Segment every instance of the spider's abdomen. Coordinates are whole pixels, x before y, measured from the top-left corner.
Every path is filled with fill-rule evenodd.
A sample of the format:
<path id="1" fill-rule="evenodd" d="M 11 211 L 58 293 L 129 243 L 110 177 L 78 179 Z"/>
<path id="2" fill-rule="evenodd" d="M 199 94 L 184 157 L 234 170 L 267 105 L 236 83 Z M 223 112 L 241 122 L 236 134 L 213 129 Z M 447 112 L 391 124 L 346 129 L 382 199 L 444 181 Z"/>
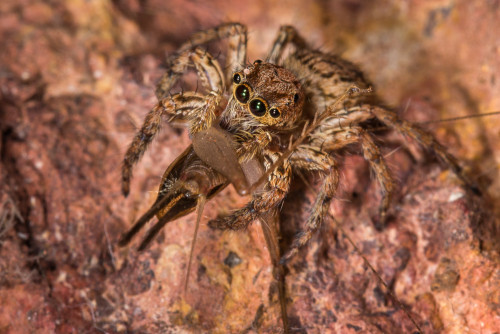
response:
<path id="1" fill-rule="evenodd" d="M 308 97 L 315 106 L 315 109 L 324 110 L 328 105 L 327 101 L 335 100 L 354 84 L 358 87 L 364 89 L 372 86 L 357 66 L 350 62 L 338 56 L 317 51 L 305 50 L 298 50 L 289 56 L 285 61 L 284 65 L 298 76 L 307 91 L 314 91 L 316 94 L 308 94 Z M 352 104 L 360 102 L 353 98 L 350 102 Z M 362 100 L 365 96 L 360 96 Z"/>

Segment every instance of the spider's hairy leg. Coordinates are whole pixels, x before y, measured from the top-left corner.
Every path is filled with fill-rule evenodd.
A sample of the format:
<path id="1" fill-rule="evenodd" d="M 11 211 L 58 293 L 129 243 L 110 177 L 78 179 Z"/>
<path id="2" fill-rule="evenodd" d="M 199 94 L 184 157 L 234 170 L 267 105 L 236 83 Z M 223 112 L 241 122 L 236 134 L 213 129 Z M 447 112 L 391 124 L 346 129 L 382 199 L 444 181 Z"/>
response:
<path id="1" fill-rule="evenodd" d="M 245 228 L 253 221 L 259 217 L 259 214 L 267 212 L 271 210 L 281 203 L 289 189 L 291 180 L 291 167 L 287 160 L 283 165 L 277 168 L 271 174 L 265 187 L 262 191 L 255 193 L 251 201 L 243 208 L 238 210 L 227 216 L 214 219 L 208 222 L 210 227 L 216 229 L 224 230 L 228 229 L 233 230 L 240 230 Z M 273 161 L 277 160 L 277 154 L 274 154 L 274 159 L 270 158 L 266 165 L 267 169 L 271 166 Z"/>
<path id="2" fill-rule="evenodd" d="M 369 163 L 376 176 L 377 179 L 382 190 L 382 201 L 379 210 L 379 224 L 383 226 L 385 224 L 387 217 L 387 212 L 389 208 L 394 190 L 394 181 L 382 155 L 378 147 L 370 134 L 360 129 L 359 137 L 363 151 L 363 156 Z"/>
<path id="3" fill-rule="evenodd" d="M 381 107 L 369 105 L 366 105 L 361 107 L 370 113 L 386 125 L 395 129 L 403 135 L 408 136 L 416 141 L 426 149 L 433 151 L 455 174 L 471 191 L 477 195 L 481 195 L 481 192 L 477 185 L 468 178 L 464 173 L 456 158 L 447 151 L 433 136 L 412 123 L 399 119 L 395 113 Z"/>
<path id="4" fill-rule="evenodd" d="M 266 61 L 270 63 L 277 64 L 279 61 L 285 49 L 290 43 L 297 48 L 308 49 L 308 46 L 304 39 L 300 36 L 296 29 L 292 26 L 284 25 L 286 26 L 281 26 L 279 32 L 267 57 Z"/>
<path id="5" fill-rule="evenodd" d="M 240 147 L 238 149 L 238 154 L 240 158 L 240 161 L 247 161 L 253 158 L 257 155 L 261 153 L 264 148 L 273 140 L 269 132 L 262 130 L 257 130 L 256 133 L 251 136 L 245 136 Z"/>
<path id="6" fill-rule="evenodd" d="M 206 97 L 200 94 L 192 93 L 179 94 L 181 93 L 162 99 L 146 116 L 143 124 L 141 128 L 136 134 L 129 147 L 125 155 L 122 167 L 122 192 L 126 197 L 130 190 L 130 182 L 132 175 L 133 166 L 139 161 L 149 145 L 161 128 L 162 118 L 163 115 L 170 115 L 171 119 L 196 120 L 193 124 L 197 125 L 204 119 L 215 119 L 210 110 L 216 108 L 215 103 L 218 103 L 217 96 L 210 94 Z M 205 113 L 200 110 L 209 110 Z"/>
<path id="7" fill-rule="evenodd" d="M 226 79 L 226 82 L 230 82 L 231 75 L 233 70 L 245 63 L 247 50 L 247 30 L 246 26 L 236 23 L 226 23 L 211 29 L 206 30 L 195 33 L 187 42 L 183 43 L 175 54 L 166 61 L 169 69 L 160 80 L 156 90 L 156 94 L 159 99 L 167 95 L 169 91 L 178 79 L 186 70 L 187 62 L 184 55 L 188 54 L 194 49 L 201 45 L 209 42 L 229 38 L 229 48 L 226 67 L 228 72 L 224 75 L 219 66 L 217 61 L 212 57 L 207 58 L 207 63 L 211 63 L 218 68 L 219 76 Z"/>
<path id="8" fill-rule="evenodd" d="M 386 162 L 373 138 L 369 133 L 358 126 L 351 126 L 344 128 L 340 128 L 335 126 L 332 128 L 324 127 L 318 135 L 313 135 L 312 139 L 321 144 L 324 151 L 333 152 L 342 148 L 350 144 L 359 143 L 363 151 L 364 158 L 369 164 L 377 179 L 382 190 L 382 199 L 379 210 L 379 224 L 383 226 L 387 218 L 387 214 L 391 201 L 395 186 L 394 181 Z M 360 117 L 359 112 L 358 111 L 348 116 Z"/>
<path id="9" fill-rule="evenodd" d="M 298 252 L 298 249 L 305 245 L 310 240 L 314 233 L 318 230 L 326 216 L 332 199 L 337 189 L 339 181 L 339 173 L 337 165 L 334 159 L 329 155 L 320 151 L 316 148 L 309 146 L 299 146 L 298 150 L 292 160 L 293 165 L 303 169 L 320 171 L 325 177 L 320 189 L 319 193 L 312 208 L 304 230 L 297 235 L 293 241 L 291 247 L 281 259 L 280 263 L 284 264 Z"/>
<path id="10" fill-rule="evenodd" d="M 167 61 L 167 71 L 158 82 L 155 93 L 159 101 L 160 100 L 168 96 L 171 89 L 177 82 L 182 75 L 186 72 L 191 63 L 193 64 L 204 88 L 222 92 L 224 90 L 225 82 L 224 75 L 217 60 L 209 53 L 205 49 L 197 48 L 193 50 L 185 50 L 172 55 Z"/>

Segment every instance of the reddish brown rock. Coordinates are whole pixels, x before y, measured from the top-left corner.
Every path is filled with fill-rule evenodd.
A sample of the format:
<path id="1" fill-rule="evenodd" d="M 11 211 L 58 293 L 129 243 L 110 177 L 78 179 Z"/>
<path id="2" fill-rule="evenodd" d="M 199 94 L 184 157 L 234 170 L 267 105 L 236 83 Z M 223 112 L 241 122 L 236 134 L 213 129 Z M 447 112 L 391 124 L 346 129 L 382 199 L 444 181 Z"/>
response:
<path id="1" fill-rule="evenodd" d="M 52 2 L 50 6 L 33 0 L 3 1 L 0 7 L 0 134 L 0 333 L 187 332 L 280 332 L 280 313 L 265 241 L 257 223 L 243 233 L 220 233 L 207 229 L 207 219 L 240 206 L 245 201 L 228 188 L 207 205 L 195 252 L 194 264 L 187 295 L 182 294 L 193 227 L 193 215 L 171 222 L 151 248 L 142 253 L 116 247 L 117 239 L 152 202 L 163 171 L 189 143 L 188 135 L 167 125 L 135 171 L 131 195 L 125 200 L 120 193 L 120 165 L 123 153 L 146 112 L 154 103 L 154 83 L 163 72 L 164 57 L 194 32 L 230 20 L 249 24 L 249 60 L 263 57 L 280 24 L 295 24 L 315 47 L 342 53 L 362 66 L 385 100 L 401 109 L 404 118 L 419 122 L 499 110 L 500 48 L 497 43 L 500 18 L 497 2 L 424 2 L 381 1 L 371 4 L 359 1 L 273 3 L 262 1 L 196 5 L 180 1 Z M 392 154 L 400 139 L 389 134 L 386 139 L 396 144 L 385 150 L 401 185 L 392 209 L 392 218 L 386 228 L 377 232 L 372 221 L 376 215 L 379 197 L 377 185 L 371 181 L 367 166 L 360 157 L 347 157 L 343 167 L 342 188 L 331 210 L 345 233 L 330 222 L 288 266 L 289 315 L 295 333 L 389 333 L 416 332 L 415 326 L 391 298 L 345 236 L 350 237 L 425 333 L 495 332 L 499 328 L 500 274 L 498 255 L 500 211 L 494 205 L 500 198 L 498 171 L 500 117 L 491 117 L 444 124 L 426 125 L 462 162 L 485 192 L 481 199 L 465 192 L 454 177 L 411 146 L 409 150 L 419 160 L 415 162 L 403 148 Z M 282 212 L 283 248 L 287 248 L 295 232 L 300 228 L 312 196 L 298 178 Z"/>

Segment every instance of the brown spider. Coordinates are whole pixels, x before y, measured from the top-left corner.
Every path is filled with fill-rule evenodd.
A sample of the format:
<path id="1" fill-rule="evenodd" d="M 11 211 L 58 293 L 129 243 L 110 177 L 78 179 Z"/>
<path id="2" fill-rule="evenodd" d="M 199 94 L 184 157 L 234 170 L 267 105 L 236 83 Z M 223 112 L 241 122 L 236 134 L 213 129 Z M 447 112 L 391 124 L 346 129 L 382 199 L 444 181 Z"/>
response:
<path id="1" fill-rule="evenodd" d="M 239 23 L 228 23 L 196 34 L 169 59 L 169 69 L 158 85 L 156 92 L 159 102 L 147 115 L 143 125 L 134 138 L 126 154 L 123 165 L 122 191 L 127 196 L 133 166 L 140 158 L 161 127 L 163 115 L 172 123 L 183 122 L 187 124 L 193 143 L 165 172 L 156 202 L 121 240 L 119 244 L 124 245 L 155 215 L 160 219 L 148 232 L 139 249 L 144 249 L 166 223 L 198 208 L 198 225 L 205 200 L 210 199 L 231 182 L 240 194 L 251 192 L 252 199 L 246 206 L 227 216 L 211 220 L 208 226 L 222 230 L 243 230 L 254 220 L 261 220 L 280 284 L 280 297 L 285 331 L 287 326 L 282 265 L 310 240 L 328 214 L 330 203 L 338 187 L 340 150 L 351 144 L 358 144 L 381 186 L 382 194 L 379 216 L 381 223 L 385 221 L 395 185 L 390 172 L 372 134 L 374 124 L 381 123 L 413 139 L 436 154 L 471 190 L 478 191 L 462 173 L 456 159 L 429 134 L 409 122 L 399 119 L 394 112 L 384 107 L 373 94 L 351 94 L 353 86 L 357 91 L 366 92 L 371 86 L 357 67 L 342 58 L 311 49 L 293 27 L 285 26 L 281 28 L 265 61 L 258 60 L 246 66 L 247 29 Z M 296 237 L 287 252 L 280 258 L 277 234 L 277 213 L 290 188 L 293 173 L 297 171 L 322 173 L 323 181 L 304 228 Z M 169 91 L 192 64 L 198 74 L 206 94 L 199 92 L 186 92 L 170 95 Z M 230 41 L 226 63 L 227 72 L 223 72 L 217 60 L 199 46 L 212 41 L 226 38 Z M 284 60 L 281 59 L 287 48 L 291 48 Z"/>

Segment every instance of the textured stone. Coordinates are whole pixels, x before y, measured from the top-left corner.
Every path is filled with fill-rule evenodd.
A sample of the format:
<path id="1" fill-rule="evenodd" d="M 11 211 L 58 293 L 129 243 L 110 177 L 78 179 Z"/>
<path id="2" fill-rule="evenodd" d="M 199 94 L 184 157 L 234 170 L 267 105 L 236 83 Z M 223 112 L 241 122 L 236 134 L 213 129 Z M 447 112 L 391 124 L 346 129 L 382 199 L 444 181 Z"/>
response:
<path id="1" fill-rule="evenodd" d="M 249 26 L 249 61 L 263 58 L 280 24 L 293 24 L 317 47 L 338 52 L 360 65 L 386 101 L 400 109 L 404 118 L 419 122 L 499 110 L 500 18 L 498 1 L 361 1 L 285 2 L 251 1 L 195 3 L 180 1 L 53 1 L 49 6 L 34 0 L 4 1 L 0 6 L 0 74 L 0 306 L 0 333 L 187 332 L 230 332 L 267 333 L 280 332 L 280 311 L 265 241 L 258 223 L 241 233 L 220 233 L 207 229 L 207 219 L 241 206 L 246 201 L 229 188 L 207 204 L 196 246 L 188 291 L 183 290 L 195 217 L 191 215 L 172 222 L 145 253 L 116 247 L 119 236 L 151 205 L 162 173 L 190 142 L 186 133 L 166 125 L 135 171 L 131 194 L 126 200 L 120 193 L 120 163 L 127 145 L 154 101 L 154 83 L 163 72 L 164 52 L 172 52 L 194 32 L 227 21 L 241 21 Z M 399 182 L 388 226 L 379 232 L 374 227 L 380 192 L 361 156 L 347 156 L 343 165 L 342 186 L 331 209 L 345 234 L 331 221 L 288 265 L 287 283 L 289 315 L 295 333 L 389 333 L 416 332 L 415 326 L 391 298 L 346 237 L 350 237 L 425 333 L 494 333 L 499 329 L 500 277 L 498 254 L 500 185 L 498 175 L 500 117 L 491 117 L 448 123 L 425 125 L 457 157 L 485 191 L 481 199 L 467 193 L 454 177 L 413 146 L 392 152 L 401 146 L 400 137 L 389 134 L 381 138 L 392 143 L 384 150 Z M 282 249 L 287 249 L 294 234 L 299 230 L 314 196 L 297 176 L 282 213 Z M 226 260 L 236 253 L 240 264 Z"/>

